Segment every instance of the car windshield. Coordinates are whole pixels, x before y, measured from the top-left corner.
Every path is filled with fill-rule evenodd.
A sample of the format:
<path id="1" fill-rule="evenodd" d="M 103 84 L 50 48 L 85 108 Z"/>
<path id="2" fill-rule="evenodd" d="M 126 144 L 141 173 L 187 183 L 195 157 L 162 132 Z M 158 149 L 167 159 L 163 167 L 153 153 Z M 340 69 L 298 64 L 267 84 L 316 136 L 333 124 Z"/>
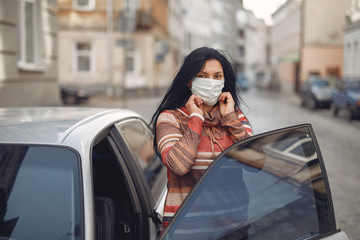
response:
<path id="1" fill-rule="evenodd" d="M 69 149 L 65 148 L 45 146 L 0 145 L 0 231 L 0 239 L 80 239 L 82 232 L 81 219 L 82 213 L 81 208 L 80 193 L 79 164 L 77 155 Z"/>
<path id="2" fill-rule="evenodd" d="M 318 79 L 314 81 L 313 84 L 315 86 L 321 87 L 325 87 L 330 86 L 330 82 L 323 79 Z"/>

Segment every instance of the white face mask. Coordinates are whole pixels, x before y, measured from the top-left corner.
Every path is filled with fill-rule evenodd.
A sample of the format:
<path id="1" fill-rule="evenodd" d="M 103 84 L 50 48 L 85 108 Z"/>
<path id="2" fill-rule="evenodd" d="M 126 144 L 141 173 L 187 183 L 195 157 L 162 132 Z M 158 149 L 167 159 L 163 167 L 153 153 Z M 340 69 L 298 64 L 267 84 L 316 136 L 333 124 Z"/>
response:
<path id="1" fill-rule="evenodd" d="M 218 100 L 219 97 L 222 92 L 224 85 L 225 80 L 217 80 L 206 78 L 194 78 L 192 82 L 191 92 L 202 99 L 204 104 L 211 106 L 215 105 Z"/>

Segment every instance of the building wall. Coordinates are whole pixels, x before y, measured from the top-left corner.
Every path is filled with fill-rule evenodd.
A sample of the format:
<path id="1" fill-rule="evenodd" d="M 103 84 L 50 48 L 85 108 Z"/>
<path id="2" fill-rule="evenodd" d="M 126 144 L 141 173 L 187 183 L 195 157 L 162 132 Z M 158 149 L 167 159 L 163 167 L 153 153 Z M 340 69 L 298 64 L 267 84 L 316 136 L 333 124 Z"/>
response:
<path id="1" fill-rule="evenodd" d="M 251 12 L 247 12 L 247 20 L 245 36 L 245 74 L 250 81 L 253 82 L 256 80 L 256 75 L 257 71 L 258 61 L 259 48 L 257 40 L 258 34 L 258 20 L 253 13 L 254 12 L 249 11 Z"/>
<path id="2" fill-rule="evenodd" d="M 59 77 L 61 84 L 82 86 L 88 89 L 99 90 L 105 90 L 111 94 L 121 95 L 124 90 L 139 88 L 158 88 L 169 84 L 169 66 L 167 25 L 167 0 L 134 0 L 125 2 L 125 0 L 113 0 L 112 22 L 108 22 L 107 1 L 96 0 L 93 8 L 85 11 L 74 7 L 71 0 L 61 0 L 59 5 L 60 31 L 59 49 L 60 67 Z M 77 53 L 75 47 L 77 42 L 86 42 L 91 43 L 91 70 L 86 73 L 77 71 L 76 66 Z M 134 29 L 124 30 L 125 16 L 129 16 L 129 23 L 133 23 Z M 132 9 L 126 13 L 125 9 Z M 107 28 L 112 24 L 113 28 Z M 127 2 L 129 6 L 125 7 Z"/>
<path id="3" fill-rule="evenodd" d="M 236 41 L 233 40 L 236 39 L 236 10 L 238 6 L 236 1 L 232 0 L 210 0 L 211 16 L 209 22 L 211 26 L 211 46 L 217 49 L 225 50 L 233 55 L 236 50 Z"/>
<path id="4" fill-rule="evenodd" d="M 35 24 L 36 28 L 34 46 L 36 47 L 28 47 L 34 52 L 35 63 L 29 64 L 23 56 L 25 51 L 20 48 L 22 42 L 26 44 L 25 38 L 20 36 L 20 30 L 22 27 L 20 10 L 22 1 L 2 0 L 0 11 L 0 106 L 23 106 L 60 105 L 60 92 L 57 80 L 57 30 L 56 1 L 35 0 L 36 11 Z"/>
<path id="5" fill-rule="evenodd" d="M 181 1 L 168 1 L 168 28 L 167 28 L 169 35 L 169 50 L 171 65 L 170 69 L 174 70 L 173 76 L 175 75 L 175 71 L 177 71 L 182 60 L 181 55 L 181 48 L 183 45 L 184 38 L 183 15 L 183 10 Z"/>
<path id="6" fill-rule="evenodd" d="M 304 45 L 342 45 L 343 41 L 343 31 L 345 24 L 345 0 L 304 0 L 303 12 L 303 22 L 304 26 L 303 31 L 303 41 L 302 39 Z"/>
<path id="7" fill-rule="evenodd" d="M 258 18 L 257 25 L 257 31 L 257 36 L 255 39 L 257 43 L 257 68 L 257 72 L 261 72 L 265 74 L 268 73 L 268 65 L 267 58 L 268 60 L 267 52 L 268 34 L 268 30 L 267 26 L 264 21 L 265 20 L 259 19 Z"/>
<path id="8" fill-rule="evenodd" d="M 343 76 L 347 77 L 360 79 L 360 0 L 347 0 L 346 9 L 346 26 L 344 30 L 344 41 L 343 45 L 344 49 L 344 65 Z"/>
<path id="9" fill-rule="evenodd" d="M 279 79 L 281 83 L 292 84 L 294 84 L 295 80 L 295 78 L 296 70 L 295 72 L 296 64 L 292 62 L 282 62 L 278 64 L 279 78 L 281 79 Z"/>
<path id="10" fill-rule="evenodd" d="M 254 82 L 258 74 L 263 74 L 267 72 L 267 48 L 268 40 L 267 27 L 263 20 L 256 18 L 253 12 L 247 10 L 242 8 L 238 8 L 236 15 L 237 27 L 236 45 L 236 49 L 232 53 L 233 58 L 235 61 L 235 70 L 240 74 L 244 74 L 250 82 Z"/>
<path id="11" fill-rule="evenodd" d="M 283 83 L 292 84 L 296 90 L 299 84 L 298 81 L 299 81 L 296 70 L 296 67 L 300 61 L 302 25 L 302 1 L 296 0 L 289 0 L 283 5 L 272 15 L 274 24 L 272 28 L 271 37 L 272 35 L 271 46 L 271 54 L 272 76 L 272 81 Z"/>
<path id="12" fill-rule="evenodd" d="M 183 17 L 184 35 L 184 39 L 181 54 L 181 58 L 183 58 L 189 54 L 193 50 L 199 47 L 206 46 L 211 46 L 211 32 L 210 19 L 211 15 L 210 0 L 196 0 L 198 1 L 190 0 L 182 0 L 182 7 L 184 12 Z"/>
<path id="13" fill-rule="evenodd" d="M 168 6 L 167 0 L 153 0 L 153 8 L 152 6 L 153 15 L 157 23 L 158 27 L 163 29 L 164 31 L 167 27 L 167 24 L 168 18 L 167 14 Z"/>
<path id="14" fill-rule="evenodd" d="M 272 54 L 273 58 L 278 59 L 284 56 L 289 55 L 300 52 L 301 20 L 301 6 L 302 2 L 297 0 L 288 0 L 284 5 L 273 14 L 273 21 L 274 21 L 272 29 Z"/>
<path id="15" fill-rule="evenodd" d="M 108 79 L 108 67 L 107 44 L 106 33 L 99 31 L 85 30 L 79 31 L 77 30 L 59 31 L 59 57 L 60 61 L 59 68 L 59 77 L 63 85 L 76 85 L 85 86 L 103 85 L 107 83 Z M 83 73 L 77 71 L 76 66 L 76 59 L 77 55 L 76 44 L 82 42 L 89 42 L 91 45 L 91 71 Z M 121 63 L 123 62 L 122 58 L 118 59 L 119 49 L 115 47 L 114 52 L 114 56 L 116 60 L 114 71 L 117 72 L 122 68 Z"/>
<path id="16" fill-rule="evenodd" d="M 343 31 L 345 24 L 345 0 L 304 0 L 303 13 L 302 57 L 301 66 L 301 80 L 305 81 L 309 74 L 318 72 L 323 77 L 333 75 L 342 76 L 343 60 Z M 327 8 L 323 8 L 326 4 Z"/>
<path id="17" fill-rule="evenodd" d="M 343 50 L 342 46 L 336 47 L 325 47 L 327 46 L 322 47 L 304 46 L 302 50 L 302 62 L 301 75 L 304 81 L 311 74 L 318 74 L 323 77 L 329 76 L 337 68 L 339 76 L 342 76 Z"/>

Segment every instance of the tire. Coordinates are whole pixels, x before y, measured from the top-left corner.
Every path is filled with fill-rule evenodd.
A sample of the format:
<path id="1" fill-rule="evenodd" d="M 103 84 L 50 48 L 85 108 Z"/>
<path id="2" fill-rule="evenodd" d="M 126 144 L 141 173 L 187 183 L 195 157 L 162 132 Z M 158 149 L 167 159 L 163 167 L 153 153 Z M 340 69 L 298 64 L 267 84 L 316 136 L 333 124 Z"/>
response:
<path id="1" fill-rule="evenodd" d="M 301 96 L 301 102 L 300 103 L 301 107 L 306 107 L 306 101 L 303 96 L 302 98 Z"/>
<path id="2" fill-rule="evenodd" d="M 348 121 L 352 121 L 353 120 L 355 116 L 350 106 L 346 108 L 347 112 L 347 115 L 346 116 Z"/>
<path id="3" fill-rule="evenodd" d="M 75 96 L 71 95 L 67 95 L 66 97 L 65 95 L 64 102 L 66 104 L 76 104 L 77 102 L 77 98 Z"/>
<path id="4" fill-rule="evenodd" d="M 332 104 L 332 108 L 333 116 L 337 116 L 339 112 L 339 108 L 334 104 Z"/>
<path id="5" fill-rule="evenodd" d="M 310 98 L 312 99 L 309 99 L 308 103 L 308 107 L 313 110 L 315 110 L 317 106 L 316 100 L 314 98 Z"/>

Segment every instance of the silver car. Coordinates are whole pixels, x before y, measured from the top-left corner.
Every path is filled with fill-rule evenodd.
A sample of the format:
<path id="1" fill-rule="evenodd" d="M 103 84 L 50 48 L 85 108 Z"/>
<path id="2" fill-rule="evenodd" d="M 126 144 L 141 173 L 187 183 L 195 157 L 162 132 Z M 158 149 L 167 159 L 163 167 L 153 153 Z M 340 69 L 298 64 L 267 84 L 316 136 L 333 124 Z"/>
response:
<path id="1" fill-rule="evenodd" d="M 133 111 L 122 109 L 60 108 L 12 108 L 0 110 L 0 239 L 228 239 L 348 239 L 347 235 L 336 227 L 331 195 L 323 160 L 310 124 L 304 124 L 257 135 L 237 143 L 227 149 L 215 160 L 185 200 L 165 232 L 161 230 L 161 219 L 166 191 L 166 169 L 154 152 L 151 132 L 142 118 Z"/>

